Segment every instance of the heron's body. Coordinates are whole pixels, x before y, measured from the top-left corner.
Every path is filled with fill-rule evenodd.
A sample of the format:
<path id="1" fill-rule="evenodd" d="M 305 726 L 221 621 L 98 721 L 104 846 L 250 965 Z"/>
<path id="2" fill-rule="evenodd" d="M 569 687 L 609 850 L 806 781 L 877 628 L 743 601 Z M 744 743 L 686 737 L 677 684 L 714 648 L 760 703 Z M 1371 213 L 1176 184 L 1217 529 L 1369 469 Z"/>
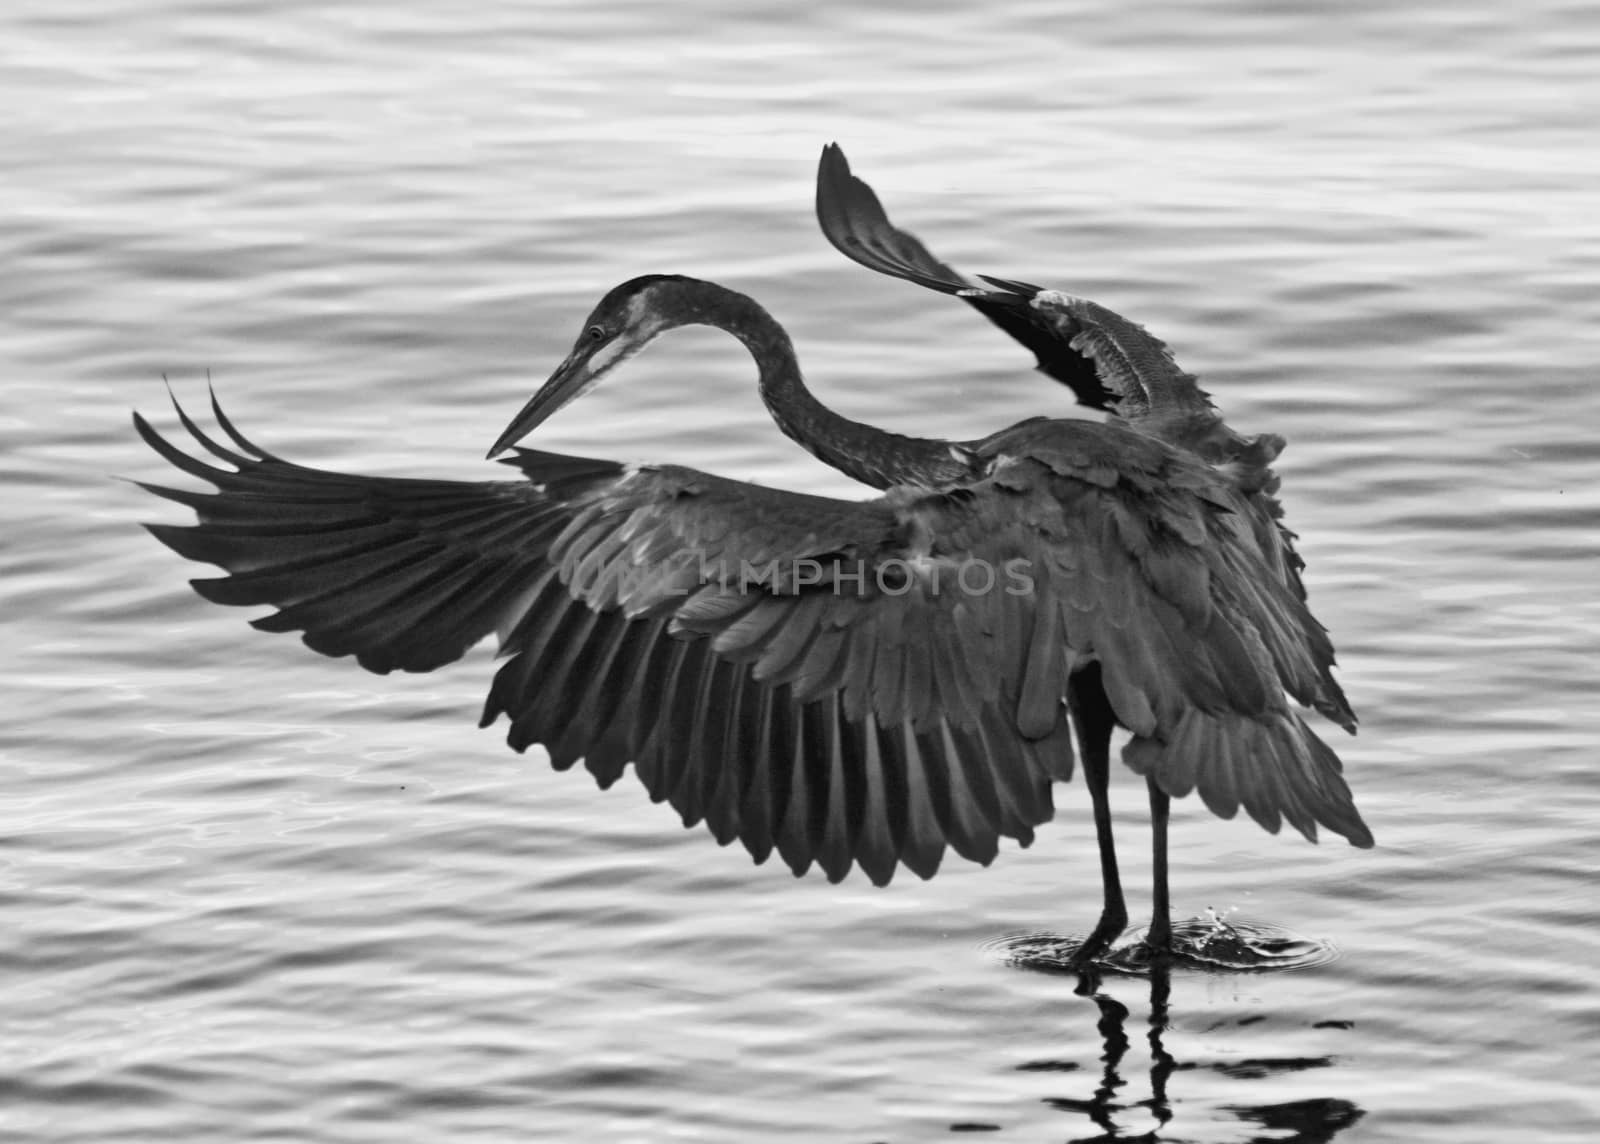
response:
<path id="1" fill-rule="evenodd" d="M 772 490 L 676 466 L 639 467 L 519 449 L 511 460 L 527 480 L 481 484 L 347 476 L 297 467 L 251 445 L 216 411 L 231 448 L 184 424 L 228 469 L 183 455 L 137 418 L 140 433 L 173 464 L 217 486 L 217 495 L 153 489 L 197 509 L 198 527 L 152 526 L 181 555 L 221 565 L 231 575 L 195 583 L 213 601 L 277 606 L 257 627 L 303 631 L 309 646 L 378 671 L 435 669 L 494 631 L 506 658 L 489 693 L 483 722 L 506 715 L 514 748 L 542 744 L 560 769 L 581 761 L 608 787 L 631 762 L 653 796 L 763 861 L 775 850 L 797 874 L 817 863 L 834 880 L 858 864 L 875 883 L 888 882 L 898 864 L 929 878 L 946 849 L 987 864 L 1004 835 L 1025 843 L 1052 814 L 1051 784 L 1072 775 L 1074 724 L 1099 828 L 1108 905 L 1085 954 L 1102 950 L 1125 924 L 1105 794 L 1112 727 L 1132 732 L 1122 758 L 1148 780 L 1158 828 L 1156 945 L 1165 940 L 1165 800 L 1195 791 L 1222 816 L 1244 809 L 1271 831 L 1284 820 L 1314 839 L 1318 824 L 1370 846 L 1335 757 L 1291 707 L 1293 699 L 1353 730 L 1354 718 L 1331 675 L 1332 646 L 1307 610 L 1289 535 L 1279 525 L 1270 462 L 1282 442 L 1233 435 L 1157 341 L 1107 310 L 1009 282 L 967 295 L 1092 405 L 1116 408 L 1110 423 L 1033 419 L 973 442 L 902 438 L 839 416 L 806 392 L 787 334 L 749 297 L 696 279 L 652 275 L 615 288 L 595 310 L 573 353 L 495 445 L 498 453 L 665 329 L 698 322 L 729 330 L 758 361 L 762 395 L 785 433 L 882 496 L 851 502 Z M 888 220 L 833 150 L 825 156 L 818 209 L 829 237 L 859 261 L 950 293 L 970 288 Z"/>

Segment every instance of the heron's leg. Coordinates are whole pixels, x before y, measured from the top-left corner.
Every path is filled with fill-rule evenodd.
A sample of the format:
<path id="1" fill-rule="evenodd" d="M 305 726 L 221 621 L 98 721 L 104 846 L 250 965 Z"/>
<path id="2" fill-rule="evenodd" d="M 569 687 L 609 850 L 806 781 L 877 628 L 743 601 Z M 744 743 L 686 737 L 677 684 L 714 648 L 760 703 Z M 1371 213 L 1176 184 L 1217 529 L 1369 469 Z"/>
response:
<path id="1" fill-rule="evenodd" d="M 1104 903 L 1101 919 L 1072 960 L 1080 965 L 1087 965 L 1103 954 L 1126 928 L 1128 918 L 1117 865 L 1108 795 L 1110 741 L 1115 724 L 1115 717 L 1100 681 L 1100 667 L 1096 664 L 1074 674 L 1069 681 L 1069 706 L 1078 738 L 1085 782 L 1091 796 L 1100 856 Z"/>
<path id="2" fill-rule="evenodd" d="M 1153 952 L 1170 951 L 1172 937 L 1168 877 L 1168 848 L 1167 844 L 1170 797 L 1159 788 L 1152 776 L 1147 781 L 1150 802 L 1153 840 L 1153 910 L 1151 924 L 1145 940 L 1146 947 Z"/>

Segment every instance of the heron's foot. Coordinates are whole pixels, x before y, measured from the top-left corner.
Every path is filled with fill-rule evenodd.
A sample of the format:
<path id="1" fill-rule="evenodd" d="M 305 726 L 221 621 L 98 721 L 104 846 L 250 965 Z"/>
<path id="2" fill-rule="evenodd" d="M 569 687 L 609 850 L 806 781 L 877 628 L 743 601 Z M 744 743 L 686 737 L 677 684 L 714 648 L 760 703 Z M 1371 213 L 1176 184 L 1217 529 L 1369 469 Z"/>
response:
<path id="1" fill-rule="evenodd" d="M 1070 968 L 1076 970 L 1086 970 L 1101 962 L 1117 940 L 1126 929 L 1127 921 L 1126 913 L 1121 911 L 1106 911 L 1093 931 L 1072 954 L 1068 962 Z"/>
<path id="2" fill-rule="evenodd" d="M 1166 918 L 1156 918 L 1143 936 L 1120 955 L 1119 959 L 1136 966 L 1145 966 L 1161 963 L 1170 963 L 1177 951 L 1171 921 Z"/>

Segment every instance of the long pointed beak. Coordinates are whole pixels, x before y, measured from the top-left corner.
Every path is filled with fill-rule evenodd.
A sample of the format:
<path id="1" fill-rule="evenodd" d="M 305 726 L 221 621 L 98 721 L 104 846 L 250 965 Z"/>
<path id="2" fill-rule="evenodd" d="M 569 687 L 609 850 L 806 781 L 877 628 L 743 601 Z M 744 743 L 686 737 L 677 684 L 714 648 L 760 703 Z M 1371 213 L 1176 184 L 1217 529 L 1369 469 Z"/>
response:
<path id="1" fill-rule="evenodd" d="M 585 345 L 573 350 L 503 431 L 485 457 L 491 460 L 526 436 L 561 408 L 579 396 L 599 380 L 600 372 L 592 367 L 593 347 Z"/>

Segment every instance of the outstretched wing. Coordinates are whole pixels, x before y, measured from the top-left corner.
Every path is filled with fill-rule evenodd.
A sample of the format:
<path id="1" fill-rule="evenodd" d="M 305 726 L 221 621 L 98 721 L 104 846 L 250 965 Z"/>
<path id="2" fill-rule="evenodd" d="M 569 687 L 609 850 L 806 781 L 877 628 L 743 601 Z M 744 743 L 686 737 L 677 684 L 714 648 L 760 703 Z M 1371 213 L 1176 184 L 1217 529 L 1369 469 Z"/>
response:
<path id="1" fill-rule="evenodd" d="M 1138 737 L 1129 762 L 1165 774 L 1165 752 L 1195 713 L 1230 721 L 1219 735 L 1263 748 L 1259 764 L 1223 751 L 1221 788 L 1203 761 L 1193 783 L 1221 814 L 1241 803 L 1272 830 L 1282 816 L 1310 835 L 1318 821 L 1360 842 L 1364 832 L 1335 771 L 1304 742 L 1310 732 L 1287 711 L 1283 689 L 1337 717 L 1345 713 L 1313 621 L 1234 536 L 1205 469 L 1130 431 L 1069 422 L 1065 445 L 995 467 L 989 481 L 945 495 L 904 490 L 860 504 L 770 490 L 675 467 L 630 469 L 608 462 L 520 450 L 513 460 L 529 481 L 477 484 L 348 476 L 291 465 L 252 445 L 215 411 L 234 448 L 215 443 L 179 411 L 186 429 L 228 469 L 183 454 L 137 417 L 140 434 L 171 463 L 218 488 L 214 495 L 145 486 L 197 510 L 197 528 L 151 527 L 174 550 L 232 573 L 195 586 L 218 603 L 276 605 L 256 627 L 303 631 L 308 645 L 379 671 L 433 669 L 495 630 L 508 658 L 491 687 L 483 722 L 507 715 L 513 747 L 542 743 L 562 769 L 580 760 L 607 786 L 632 762 L 654 799 L 670 801 L 689 825 L 704 819 L 722 843 L 739 837 L 759 862 L 776 850 L 798 874 L 815 862 L 836 880 L 858 863 L 875 882 L 888 882 L 897 862 L 930 877 L 947 845 L 973 861 L 990 861 L 1002 835 L 1026 841 L 1052 813 L 1049 782 L 1069 776 L 1073 759 L 1061 704 L 1071 670 L 1099 658 L 1116 712 Z M 1262 782 L 1247 768 L 1282 762 L 1311 771 Z"/>
<path id="2" fill-rule="evenodd" d="M 1305 605 L 1297 577 L 1282 575 L 1280 550 L 1259 540 L 1260 523 L 1237 488 L 1208 465 L 1128 427 L 1067 421 L 1021 424 L 985 443 L 983 454 L 994 458 L 991 483 L 1017 491 L 1045 542 L 1038 549 L 1042 573 L 1028 667 L 1052 657 L 1037 654 L 1038 644 L 1062 632 L 1070 662 L 1099 661 L 1103 686 L 1119 721 L 1135 736 L 1123 750 L 1124 761 L 1179 798 L 1195 790 L 1215 813 L 1230 818 L 1240 806 L 1270 832 L 1286 821 L 1313 840 L 1319 823 L 1359 846 L 1373 845 L 1341 775 L 1341 764 L 1286 702 L 1291 697 L 1354 732 L 1356 719 L 1332 675 L 1332 643 Z M 1047 622 L 1051 605 L 1061 605 L 1059 624 Z M 1002 500 L 982 506 L 991 520 Z"/>
<path id="3" fill-rule="evenodd" d="M 1282 508 L 1274 495 L 1280 483 L 1271 466 L 1285 444 L 1276 434 L 1240 435 L 1227 425 L 1193 375 L 1181 370 L 1168 346 L 1142 326 L 1098 304 L 1024 282 L 980 275 L 981 282 L 969 280 L 933 255 L 916 237 L 893 226 L 872 188 L 853 174 L 839 146 L 825 146 L 818 170 L 817 215 L 825 236 L 848 257 L 876 271 L 962 298 L 1036 354 L 1041 371 L 1070 385 L 1081 404 L 1109 411 L 1137 430 L 1195 455 L 1219 469 L 1236 491 L 1237 508 L 1249 522 L 1257 543 L 1272 569 L 1303 598 L 1302 562 L 1293 548 L 1293 534 L 1281 526 Z"/>
<path id="4" fill-rule="evenodd" d="M 1243 439 L 1228 429 L 1195 379 L 1178 366 L 1168 346 L 1143 327 L 1098 304 L 1027 283 L 982 275 L 971 281 L 933 255 L 918 238 L 893 226 L 873 189 L 853 174 L 838 144 L 826 145 L 818 169 L 817 213 L 824 235 L 844 254 L 868 268 L 947 294 L 960 296 L 1037 355 L 1039 369 L 1071 387 L 1081 404 L 1111 412 L 1142 431 L 1197 454 L 1212 464 L 1248 463 L 1263 471 L 1283 444 L 1277 437 Z"/>
<path id="5" fill-rule="evenodd" d="M 146 526 L 184 557 L 218 565 L 230 574 L 192 582 L 202 596 L 222 604 L 275 606 L 253 625 L 268 631 L 301 631 L 308 646 L 327 655 L 353 655 L 369 671 L 427 671 L 454 660 L 493 631 L 505 657 L 484 707 L 484 726 L 505 714 L 513 747 L 544 744 L 559 769 L 581 760 L 608 787 L 632 761 L 654 800 L 671 802 L 688 826 L 703 820 L 723 845 L 738 837 L 759 863 L 775 850 L 798 875 L 815 862 L 835 881 L 857 863 L 877 884 L 888 882 L 898 862 L 929 878 L 947 847 L 986 865 L 1004 835 L 1025 843 L 1052 812 L 1050 781 L 1071 773 L 1071 742 L 1059 718 L 1032 739 L 1016 733 L 1015 698 L 950 645 L 951 626 L 929 624 L 939 604 L 889 582 L 891 608 L 873 609 L 857 588 L 881 595 L 876 576 L 904 527 L 884 501 L 856 503 L 770 490 L 679 468 L 630 469 L 614 463 L 518 449 L 512 460 L 528 481 L 481 483 L 349 476 L 293 465 L 248 442 L 212 403 L 230 445 L 211 439 L 180 409 L 183 426 L 222 466 L 187 455 L 135 415 L 137 431 L 167 461 L 219 490 L 211 494 L 144 485 L 196 511 L 197 527 Z M 849 650 L 868 663 L 841 663 L 839 623 L 858 623 L 871 618 Z M 759 605 L 737 618 L 716 603 L 732 594 Z"/>
<path id="6" fill-rule="evenodd" d="M 877 272 L 904 279 L 943 293 L 957 295 L 1036 355 L 1039 370 L 1071 387 L 1079 403 L 1101 411 L 1109 408 L 1117 393 L 1104 385 L 1092 360 L 1063 338 L 1055 325 L 1032 310 L 1025 299 L 1003 292 L 986 291 L 931 254 L 916 237 L 893 226 L 872 187 L 852 174 L 847 160 L 837 143 L 825 146 L 818 168 L 816 211 L 824 236 L 847 257 Z"/>

